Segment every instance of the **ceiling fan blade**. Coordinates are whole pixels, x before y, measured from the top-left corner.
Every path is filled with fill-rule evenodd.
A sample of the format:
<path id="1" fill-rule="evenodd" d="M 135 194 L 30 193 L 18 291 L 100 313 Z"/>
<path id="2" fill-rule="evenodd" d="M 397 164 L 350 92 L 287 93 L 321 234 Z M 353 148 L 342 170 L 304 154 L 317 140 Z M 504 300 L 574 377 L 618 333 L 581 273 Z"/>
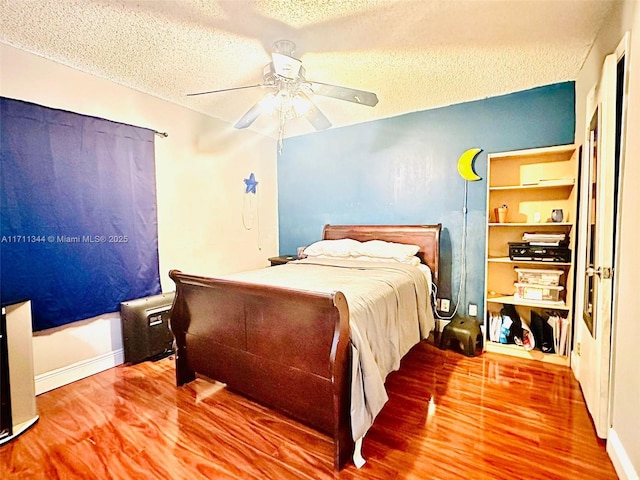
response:
<path id="1" fill-rule="evenodd" d="M 308 96 L 301 92 L 297 94 L 302 98 L 307 102 L 308 102 L 309 108 L 304 115 L 306 118 L 313 126 L 317 130 L 324 130 L 332 126 L 331 122 L 328 119 L 317 107 L 311 100 Z"/>
<path id="2" fill-rule="evenodd" d="M 242 118 L 240 118 L 234 126 L 237 129 L 243 129 L 249 127 L 258 117 L 262 112 L 261 102 L 258 102 L 248 111 L 244 114 Z"/>
<path id="3" fill-rule="evenodd" d="M 316 82 L 309 82 L 312 90 L 314 94 L 325 96 L 360 104 L 370 106 L 374 106 L 379 102 L 376 94 L 372 92 L 364 91 L 341 86 L 334 85 Z"/>
<path id="4" fill-rule="evenodd" d="M 257 85 L 252 85 L 236 87 L 229 88 L 216 90 L 208 91 L 193 93 L 186 94 L 186 96 L 194 96 L 210 94 L 236 90 L 247 89 L 259 87 L 271 87 L 274 85 L 262 84 L 255 84 Z"/>

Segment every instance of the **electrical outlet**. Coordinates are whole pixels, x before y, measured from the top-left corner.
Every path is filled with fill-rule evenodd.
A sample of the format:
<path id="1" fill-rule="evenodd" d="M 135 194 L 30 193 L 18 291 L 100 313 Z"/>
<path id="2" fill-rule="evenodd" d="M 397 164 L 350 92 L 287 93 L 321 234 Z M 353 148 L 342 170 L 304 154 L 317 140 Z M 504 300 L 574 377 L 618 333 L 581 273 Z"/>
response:
<path id="1" fill-rule="evenodd" d="M 472 317 L 476 317 L 478 313 L 477 306 L 476 304 L 472 304 L 470 303 L 468 307 L 468 315 Z"/>
<path id="2" fill-rule="evenodd" d="M 448 299 L 440 299 L 440 311 L 443 312 L 448 313 L 450 308 L 450 300 Z"/>

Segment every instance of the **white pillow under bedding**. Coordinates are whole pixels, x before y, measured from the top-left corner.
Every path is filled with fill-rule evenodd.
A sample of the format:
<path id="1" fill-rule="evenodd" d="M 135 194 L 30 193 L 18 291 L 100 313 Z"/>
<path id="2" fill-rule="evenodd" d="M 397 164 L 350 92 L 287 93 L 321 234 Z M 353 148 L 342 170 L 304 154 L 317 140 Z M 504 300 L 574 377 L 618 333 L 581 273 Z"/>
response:
<path id="1" fill-rule="evenodd" d="M 415 256 L 420 247 L 416 245 L 403 244 L 378 240 L 371 240 L 360 244 L 358 250 L 359 256 L 363 256 L 377 258 L 393 259 L 398 261 L 405 262 Z"/>
<path id="2" fill-rule="evenodd" d="M 328 257 L 349 258 L 358 255 L 358 249 L 361 245 L 361 242 L 353 239 L 345 238 L 347 239 L 329 240 L 324 240 L 318 241 L 308 246 L 304 250 L 304 254 L 310 257 Z"/>
<path id="3" fill-rule="evenodd" d="M 358 261 L 381 262 L 392 262 L 408 264 L 412 265 L 417 266 L 421 264 L 420 258 L 416 256 L 407 257 L 403 259 L 391 258 L 374 257 L 366 256 L 358 256 L 356 257 L 352 257 L 349 259 Z"/>

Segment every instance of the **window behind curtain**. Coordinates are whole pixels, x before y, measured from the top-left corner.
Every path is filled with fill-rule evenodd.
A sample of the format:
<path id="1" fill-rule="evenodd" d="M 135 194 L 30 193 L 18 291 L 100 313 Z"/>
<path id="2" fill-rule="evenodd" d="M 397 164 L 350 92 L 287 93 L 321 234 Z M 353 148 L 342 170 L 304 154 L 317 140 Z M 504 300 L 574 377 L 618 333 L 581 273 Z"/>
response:
<path id="1" fill-rule="evenodd" d="M 154 151 L 154 131 L 5 98 L 0 99 L 0 300 L 4 304 L 30 299 L 32 303 L 34 331 L 41 330 L 119 310 L 119 302 L 160 293 L 158 254 Z"/>

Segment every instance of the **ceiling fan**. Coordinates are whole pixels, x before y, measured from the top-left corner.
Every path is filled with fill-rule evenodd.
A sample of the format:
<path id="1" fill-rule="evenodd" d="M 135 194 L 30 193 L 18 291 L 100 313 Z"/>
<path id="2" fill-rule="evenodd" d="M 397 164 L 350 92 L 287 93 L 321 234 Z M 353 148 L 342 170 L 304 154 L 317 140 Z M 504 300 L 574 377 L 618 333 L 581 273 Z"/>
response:
<path id="1" fill-rule="evenodd" d="M 280 126 L 280 139 L 282 139 L 284 125 L 288 120 L 303 116 L 309 121 L 316 130 L 323 130 L 330 127 L 331 123 L 325 115 L 316 107 L 311 98 L 314 94 L 338 99 L 369 106 L 374 106 L 379 102 L 375 93 L 334 85 L 311 81 L 305 79 L 305 71 L 300 60 L 293 57 L 296 44 L 288 40 L 279 40 L 273 44 L 272 62 L 265 66 L 263 72 L 264 83 L 188 94 L 186 96 L 195 96 L 236 90 L 256 88 L 265 88 L 271 91 L 241 117 L 235 125 L 235 128 L 242 129 L 251 125 L 261 113 L 269 113 L 276 112 L 279 118 Z"/>

